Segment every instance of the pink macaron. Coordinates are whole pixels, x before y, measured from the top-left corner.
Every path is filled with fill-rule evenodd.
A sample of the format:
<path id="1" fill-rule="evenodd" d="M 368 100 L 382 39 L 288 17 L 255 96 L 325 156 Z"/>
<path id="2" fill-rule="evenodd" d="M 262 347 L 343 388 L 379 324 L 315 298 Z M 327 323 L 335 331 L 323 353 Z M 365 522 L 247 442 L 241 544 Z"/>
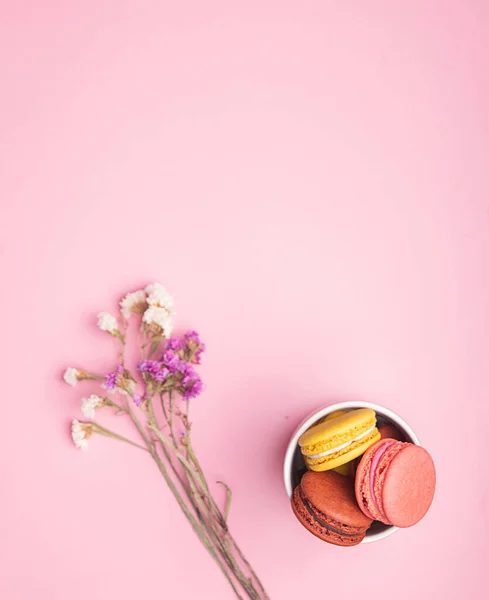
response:
<path id="1" fill-rule="evenodd" d="M 410 443 L 401 442 L 390 438 L 380 440 L 369 448 L 363 456 L 356 472 L 355 487 L 357 501 L 364 514 L 373 520 L 403 528 L 413 526 L 424 517 L 432 503 L 436 482 L 436 475 L 433 461 L 429 453 L 423 448 Z"/>

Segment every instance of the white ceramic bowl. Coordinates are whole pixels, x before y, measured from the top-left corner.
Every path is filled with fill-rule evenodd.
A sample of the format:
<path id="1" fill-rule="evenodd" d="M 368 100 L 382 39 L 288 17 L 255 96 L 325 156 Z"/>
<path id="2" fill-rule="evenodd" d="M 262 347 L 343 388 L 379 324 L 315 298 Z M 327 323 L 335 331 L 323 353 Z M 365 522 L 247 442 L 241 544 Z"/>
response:
<path id="1" fill-rule="evenodd" d="M 303 433 L 323 417 L 337 410 L 349 410 L 361 408 L 371 408 L 376 412 L 378 425 L 393 424 L 405 435 L 405 441 L 420 445 L 417 436 L 408 424 L 398 415 L 389 409 L 373 403 L 352 401 L 333 404 L 316 411 L 305 419 L 295 431 L 287 447 L 284 463 L 284 480 L 287 493 L 290 499 L 295 487 L 299 484 L 302 474 L 306 469 L 303 457 L 298 444 L 298 440 Z M 368 531 L 362 543 L 369 543 L 383 539 L 396 531 L 396 527 L 375 522 Z"/>

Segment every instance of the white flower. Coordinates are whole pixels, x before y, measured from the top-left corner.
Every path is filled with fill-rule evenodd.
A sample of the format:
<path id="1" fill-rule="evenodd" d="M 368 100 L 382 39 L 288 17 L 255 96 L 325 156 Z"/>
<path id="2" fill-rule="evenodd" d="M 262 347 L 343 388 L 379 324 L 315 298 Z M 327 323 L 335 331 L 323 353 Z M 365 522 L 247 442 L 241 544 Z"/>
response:
<path id="1" fill-rule="evenodd" d="M 90 419 L 95 419 L 95 409 L 96 409 L 104 405 L 104 399 L 96 395 L 92 395 L 88 398 L 82 398 L 81 405 L 81 410 L 84 416 Z"/>
<path id="2" fill-rule="evenodd" d="M 81 423 L 77 420 L 73 418 L 71 431 L 72 435 L 73 441 L 76 447 L 85 450 L 88 446 L 88 439 L 92 432 L 92 426 L 85 423 Z"/>
<path id="3" fill-rule="evenodd" d="M 63 376 L 64 381 L 70 385 L 72 386 L 76 386 L 78 382 L 80 373 L 77 369 L 73 368 L 69 367 L 71 368 L 67 368 Z"/>
<path id="4" fill-rule="evenodd" d="M 102 312 L 98 314 L 98 320 L 97 324 L 100 329 L 109 333 L 113 335 L 117 333 L 119 329 L 118 328 L 118 324 L 116 318 L 110 314 L 106 312 Z"/>
<path id="5" fill-rule="evenodd" d="M 151 306 L 155 306 L 166 309 L 169 313 L 173 314 L 174 310 L 173 299 L 169 294 L 163 285 L 157 283 L 149 285 L 144 289 L 148 295 L 147 299 L 147 303 Z"/>
<path id="6" fill-rule="evenodd" d="M 149 306 L 147 310 L 144 313 L 143 318 L 143 322 L 149 325 L 155 324 L 161 328 L 165 337 L 169 337 L 171 335 L 173 327 L 172 320 L 172 314 L 168 312 L 165 308 L 154 306 Z"/>
<path id="7" fill-rule="evenodd" d="M 145 287 L 145 292 L 148 294 L 147 299 L 148 307 L 145 311 L 143 317 L 143 322 L 149 325 L 155 325 L 162 329 L 164 337 L 170 337 L 173 327 L 172 322 L 172 318 L 174 314 L 173 299 L 162 285 L 158 283 L 154 283 Z"/>
<path id="8" fill-rule="evenodd" d="M 120 303 L 121 311 L 125 319 L 129 319 L 132 313 L 142 314 L 147 307 L 146 298 L 146 294 L 144 290 L 138 290 L 132 293 L 128 293 Z"/>

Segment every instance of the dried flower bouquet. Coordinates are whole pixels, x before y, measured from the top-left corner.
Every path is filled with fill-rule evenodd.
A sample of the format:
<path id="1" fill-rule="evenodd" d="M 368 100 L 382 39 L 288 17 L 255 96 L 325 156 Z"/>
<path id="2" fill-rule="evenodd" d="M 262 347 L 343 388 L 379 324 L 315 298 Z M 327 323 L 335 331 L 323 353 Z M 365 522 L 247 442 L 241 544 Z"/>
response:
<path id="1" fill-rule="evenodd" d="M 86 420 L 72 420 L 72 438 L 77 448 L 86 449 L 90 437 L 96 433 L 127 443 L 144 451 L 152 458 L 196 534 L 214 559 L 231 586 L 236 597 L 243 599 L 265 600 L 269 598 L 261 582 L 230 533 L 227 521 L 232 495 L 228 486 L 221 481 L 226 497 L 225 506 L 220 509 L 209 488 L 207 480 L 192 445 L 189 413 L 190 401 L 203 391 L 203 384 L 196 368 L 206 347 L 194 330 L 179 336 L 172 336 L 174 311 L 173 299 L 161 284 L 155 283 L 141 290 L 127 294 L 120 304 L 121 314 L 120 319 L 104 312 L 98 315 L 98 327 L 118 340 L 120 344 L 119 360 L 115 369 L 107 375 L 97 375 L 80 369 L 68 368 L 64 374 L 65 381 L 73 386 L 84 380 L 95 380 L 101 383 L 105 393 L 82 398 L 81 410 Z M 96 419 L 104 407 L 131 421 L 140 437 L 140 444 L 99 424 Z M 141 317 L 139 342 L 142 353 L 134 374 L 124 362 L 129 323 L 136 316 Z"/>

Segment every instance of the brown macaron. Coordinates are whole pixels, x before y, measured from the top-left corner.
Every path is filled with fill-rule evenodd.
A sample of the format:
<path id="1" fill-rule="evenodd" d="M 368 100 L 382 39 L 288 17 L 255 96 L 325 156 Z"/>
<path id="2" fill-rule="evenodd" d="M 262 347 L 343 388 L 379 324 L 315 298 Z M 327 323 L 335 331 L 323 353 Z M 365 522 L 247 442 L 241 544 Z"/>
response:
<path id="1" fill-rule="evenodd" d="M 364 538 L 367 530 L 372 522 L 359 508 L 356 499 L 352 480 L 333 471 L 311 472 L 304 474 L 301 483 L 294 491 L 291 501 L 292 508 L 297 518 L 306 529 L 322 540 L 340 546 L 351 546 L 359 544 Z"/>
<path id="2" fill-rule="evenodd" d="M 406 441 L 404 436 L 395 426 L 391 424 L 387 424 L 379 427 L 379 432 L 381 435 L 381 439 L 387 439 L 387 438 L 396 440 L 401 441 Z"/>

